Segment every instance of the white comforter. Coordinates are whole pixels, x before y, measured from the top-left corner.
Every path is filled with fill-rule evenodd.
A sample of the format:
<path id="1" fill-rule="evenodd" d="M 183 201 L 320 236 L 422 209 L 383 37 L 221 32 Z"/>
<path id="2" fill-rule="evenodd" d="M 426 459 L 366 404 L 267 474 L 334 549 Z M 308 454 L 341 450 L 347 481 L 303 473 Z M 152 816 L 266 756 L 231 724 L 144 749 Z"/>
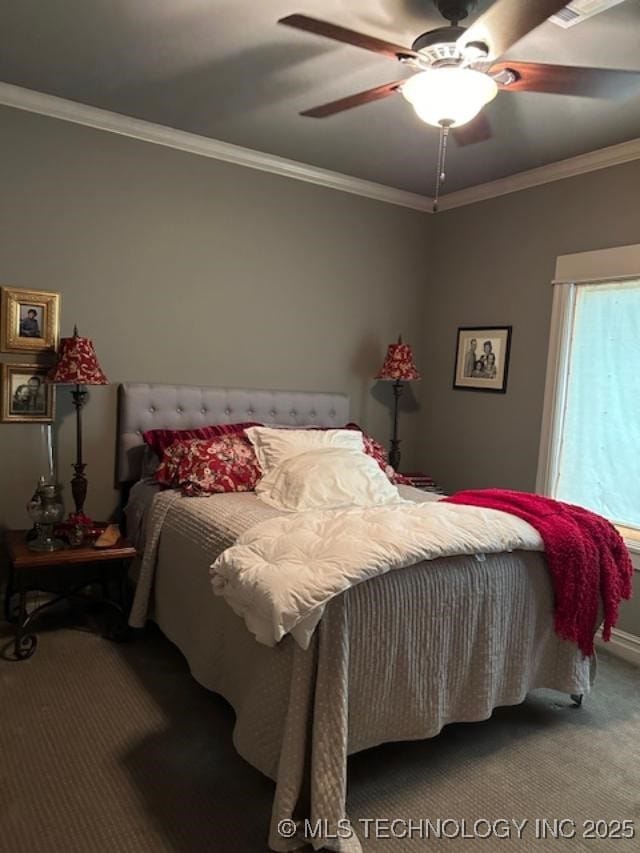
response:
<path id="1" fill-rule="evenodd" d="M 210 566 L 214 593 L 223 596 L 260 642 L 272 646 L 289 632 L 302 648 L 306 648 L 327 602 L 350 587 L 377 575 L 425 560 L 457 555 L 508 552 L 514 550 L 543 550 L 543 543 L 537 531 L 524 521 L 499 511 L 438 502 L 418 503 L 402 501 L 386 506 L 305 512 L 273 518 L 250 528 Z"/>

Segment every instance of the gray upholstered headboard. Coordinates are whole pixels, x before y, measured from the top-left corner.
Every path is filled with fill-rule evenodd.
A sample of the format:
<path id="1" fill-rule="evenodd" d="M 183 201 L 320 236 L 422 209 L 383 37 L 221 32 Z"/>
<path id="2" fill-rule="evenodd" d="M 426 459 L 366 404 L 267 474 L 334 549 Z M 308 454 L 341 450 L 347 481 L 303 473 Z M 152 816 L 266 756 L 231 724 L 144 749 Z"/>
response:
<path id="1" fill-rule="evenodd" d="M 182 385 L 129 383 L 118 386 L 118 422 L 117 479 L 121 484 L 137 480 L 140 476 L 144 444 L 141 433 L 156 428 L 176 429 L 196 427 L 210 424 L 254 421 L 268 424 L 339 427 L 349 420 L 349 399 L 347 395 L 336 393 L 219 388 Z"/>

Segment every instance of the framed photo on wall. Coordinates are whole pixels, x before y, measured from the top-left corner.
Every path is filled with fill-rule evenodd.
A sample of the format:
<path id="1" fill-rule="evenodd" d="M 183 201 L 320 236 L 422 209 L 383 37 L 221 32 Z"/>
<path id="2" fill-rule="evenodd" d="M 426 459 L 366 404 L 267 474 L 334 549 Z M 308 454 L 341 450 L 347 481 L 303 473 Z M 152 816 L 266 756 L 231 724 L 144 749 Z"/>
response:
<path id="1" fill-rule="evenodd" d="M 48 423 L 54 420 L 54 386 L 45 382 L 50 367 L 33 364 L 23 364 L 3 363 L 2 367 L 1 382 L 1 406 L 0 423 Z"/>
<path id="2" fill-rule="evenodd" d="M 454 389 L 460 389 L 506 393 L 512 326 L 496 326 L 494 327 L 458 327 L 453 386 Z"/>
<path id="3" fill-rule="evenodd" d="M 0 349 L 5 352 L 53 352 L 57 349 L 59 332 L 59 308 L 60 298 L 59 294 L 50 292 L 2 287 L 0 303 Z"/>

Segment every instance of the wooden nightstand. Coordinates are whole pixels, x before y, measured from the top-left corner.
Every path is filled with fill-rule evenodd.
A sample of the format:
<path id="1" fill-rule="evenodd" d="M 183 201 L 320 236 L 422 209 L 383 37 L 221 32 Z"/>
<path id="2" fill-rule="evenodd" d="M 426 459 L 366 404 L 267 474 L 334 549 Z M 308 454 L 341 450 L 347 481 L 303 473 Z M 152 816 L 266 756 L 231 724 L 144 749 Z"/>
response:
<path id="1" fill-rule="evenodd" d="M 443 495 L 444 493 L 438 484 L 434 482 L 430 475 L 419 472 L 409 472 L 402 475 L 411 481 L 411 485 L 423 491 L 429 492 L 440 495 Z"/>
<path id="2" fill-rule="evenodd" d="M 26 544 L 25 531 L 7 531 L 5 542 L 9 558 L 9 576 L 5 598 L 5 619 L 15 623 L 14 652 L 17 659 L 22 660 L 31 656 L 37 647 L 37 637 L 29 631 L 32 621 L 46 608 L 64 599 L 76 600 L 107 605 L 116 616 L 117 625 L 109 634 L 115 636 L 126 631 L 125 585 L 129 563 L 136 555 L 136 550 L 122 538 L 112 547 L 101 549 L 93 547 L 68 548 L 46 553 L 30 551 Z M 36 590 L 56 593 L 54 597 L 29 611 L 27 609 L 27 592 Z M 81 595 L 91 585 L 100 586 L 102 596 Z M 109 591 L 115 586 L 118 591 L 113 597 Z M 17 596 L 17 606 L 13 600 Z"/>

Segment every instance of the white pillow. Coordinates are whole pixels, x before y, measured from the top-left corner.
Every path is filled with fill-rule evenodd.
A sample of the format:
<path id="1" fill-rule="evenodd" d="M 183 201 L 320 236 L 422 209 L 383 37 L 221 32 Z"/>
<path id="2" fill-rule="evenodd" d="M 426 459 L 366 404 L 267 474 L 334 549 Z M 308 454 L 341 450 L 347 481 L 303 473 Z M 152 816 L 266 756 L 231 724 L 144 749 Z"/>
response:
<path id="1" fill-rule="evenodd" d="M 361 431 L 340 429 L 320 430 L 290 429 L 285 430 L 271 427 L 258 427 L 249 427 L 244 431 L 254 448 L 259 465 L 264 475 L 288 458 L 309 450 L 330 447 L 347 449 L 364 452 L 363 437 Z"/>
<path id="2" fill-rule="evenodd" d="M 256 493 L 263 501 L 276 508 L 291 511 L 338 508 L 352 506 L 371 506 L 402 501 L 396 487 L 392 485 L 375 460 L 361 451 L 338 448 L 321 448 L 303 452 L 285 459 L 262 478 L 256 486 Z"/>

